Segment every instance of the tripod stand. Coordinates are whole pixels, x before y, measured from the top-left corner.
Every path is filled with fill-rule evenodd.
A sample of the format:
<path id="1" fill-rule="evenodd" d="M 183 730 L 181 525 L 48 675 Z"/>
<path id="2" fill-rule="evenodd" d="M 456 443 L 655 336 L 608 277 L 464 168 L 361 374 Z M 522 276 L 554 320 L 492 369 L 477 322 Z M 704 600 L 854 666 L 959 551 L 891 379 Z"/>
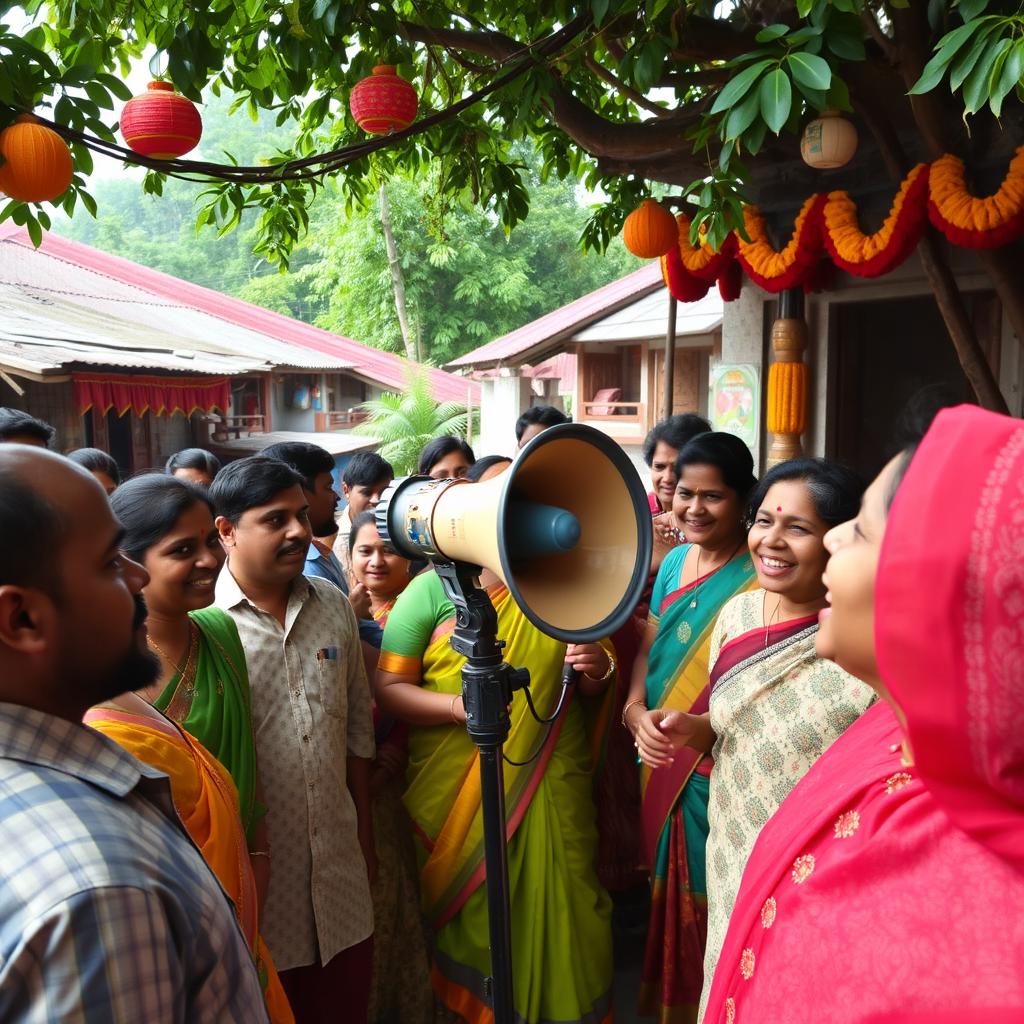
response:
<path id="1" fill-rule="evenodd" d="M 468 659 L 462 670 L 462 691 L 469 735 L 479 750 L 491 966 L 488 988 L 496 1024 L 514 1024 L 511 945 L 511 919 L 506 834 L 505 796 L 502 748 L 510 729 L 509 707 L 514 690 L 529 685 L 529 671 L 511 668 L 501 657 L 504 642 L 497 639 L 497 616 L 488 594 L 480 588 L 477 579 L 480 569 L 465 562 L 434 562 L 435 568 L 456 611 L 456 626 L 450 641 L 454 650 Z"/>

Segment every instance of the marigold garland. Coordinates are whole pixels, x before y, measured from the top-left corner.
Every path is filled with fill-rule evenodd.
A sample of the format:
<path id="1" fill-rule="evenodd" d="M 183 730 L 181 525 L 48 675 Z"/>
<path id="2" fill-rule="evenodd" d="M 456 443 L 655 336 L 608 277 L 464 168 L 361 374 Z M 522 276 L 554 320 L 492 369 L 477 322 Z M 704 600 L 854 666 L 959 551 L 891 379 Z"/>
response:
<path id="1" fill-rule="evenodd" d="M 847 192 L 839 191 L 829 193 L 823 209 L 823 241 L 835 265 L 856 276 L 869 278 L 888 273 L 905 260 L 917 245 L 924 227 L 929 169 L 927 164 L 918 164 L 908 175 L 897 192 L 888 216 L 880 229 L 869 236 L 860 230 L 856 205 Z"/>
<path id="2" fill-rule="evenodd" d="M 769 369 L 767 419 L 767 429 L 774 434 L 803 434 L 806 428 L 806 405 L 808 378 L 808 365 L 802 362 L 785 361 L 773 363 Z"/>
<path id="3" fill-rule="evenodd" d="M 776 292 L 800 285 L 820 258 L 821 211 L 826 197 L 822 194 L 814 194 L 806 199 L 795 221 L 793 235 L 782 251 L 776 251 L 769 241 L 764 218 L 756 207 L 744 207 L 745 228 L 750 241 L 738 238 L 738 258 L 748 276 L 767 291 Z"/>
<path id="4" fill-rule="evenodd" d="M 929 216 L 933 224 L 955 245 L 971 248 L 995 248 L 1009 243 L 1024 234 L 1024 145 L 1017 150 L 1000 187 L 994 194 L 984 198 L 974 197 L 966 188 L 964 162 L 954 155 L 946 154 L 933 163 L 930 174 Z"/>
<path id="5" fill-rule="evenodd" d="M 873 235 L 865 235 L 859 228 L 856 205 L 846 192 L 816 193 L 806 198 L 796 219 L 791 239 L 780 252 L 770 244 L 764 217 L 756 207 L 745 207 L 744 216 L 749 242 L 732 233 L 717 253 L 704 243 L 696 247 L 689 240 L 690 221 L 683 214 L 678 215 L 679 245 L 662 258 L 663 277 L 671 293 L 680 301 L 694 301 L 706 295 L 711 283 L 717 280 L 721 294 L 727 301 L 739 295 L 739 268 L 763 289 L 773 293 L 798 286 L 810 291 L 828 287 L 828 271 L 834 266 L 865 279 L 888 273 L 908 257 L 918 243 L 928 220 L 954 245 L 975 248 L 995 248 L 1024 237 L 1024 145 L 1016 151 L 1001 186 L 992 196 L 976 198 L 967 191 L 962 160 L 949 154 L 929 165 L 922 164 L 913 168 L 898 188 L 885 224 Z"/>

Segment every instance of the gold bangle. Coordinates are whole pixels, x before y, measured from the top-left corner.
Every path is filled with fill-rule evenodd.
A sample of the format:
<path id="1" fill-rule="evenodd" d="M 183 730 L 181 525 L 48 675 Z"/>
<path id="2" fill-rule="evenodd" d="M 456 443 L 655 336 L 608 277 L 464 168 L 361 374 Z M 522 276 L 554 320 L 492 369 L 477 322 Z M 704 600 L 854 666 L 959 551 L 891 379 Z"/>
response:
<path id="1" fill-rule="evenodd" d="M 609 662 L 607 670 L 601 677 L 595 678 L 586 673 L 584 675 L 593 682 L 604 682 L 608 680 L 616 670 L 616 663 L 614 658 L 605 652 Z"/>
<path id="2" fill-rule="evenodd" d="M 622 725 L 628 730 L 627 713 L 632 706 L 639 705 L 647 711 L 647 707 L 643 699 L 634 699 L 627 702 L 622 710 L 621 721 Z"/>
<path id="3" fill-rule="evenodd" d="M 450 705 L 450 714 L 452 721 L 456 724 L 460 724 L 455 712 L 455 706 L 456 702 L 462 695 L 457 693 L 452 698 Z"/>

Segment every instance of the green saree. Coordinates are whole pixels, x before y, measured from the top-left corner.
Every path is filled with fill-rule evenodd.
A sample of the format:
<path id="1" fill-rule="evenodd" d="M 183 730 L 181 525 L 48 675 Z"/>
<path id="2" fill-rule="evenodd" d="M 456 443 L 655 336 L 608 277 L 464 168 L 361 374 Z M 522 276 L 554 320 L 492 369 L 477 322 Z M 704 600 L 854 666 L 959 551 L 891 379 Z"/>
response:
<path id="1" fill-rule="evenodd" d="M 219 608 L 211 607 L 189 613 L 193 628 L 191 645 L 184 670 L 171 678 L 154 704 L 200 742 L 227 770 L 238 790 L 242 823 L 249 837 L 261 810 L 256 800 L 256 750 L 251 726 L 249 685 L 244 654 L 234 621 Z"/>

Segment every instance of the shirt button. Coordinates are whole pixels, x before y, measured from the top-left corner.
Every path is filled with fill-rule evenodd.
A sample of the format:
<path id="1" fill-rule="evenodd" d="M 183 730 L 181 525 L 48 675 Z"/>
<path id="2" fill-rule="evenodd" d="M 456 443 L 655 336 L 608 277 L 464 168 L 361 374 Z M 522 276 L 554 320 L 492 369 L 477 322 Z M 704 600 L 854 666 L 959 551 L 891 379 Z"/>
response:
<path id="1" fill-rule="evenodd" d="M 303 742 L 304 742 L 308 743 L 310 738 L 308 734 L 304 734 L 302 737 Z"/>
<path id="2" fill-rule="evenodd" d="M 301 690 L 297 688 L 297 689 L 293 690 L 293 695 L 297 698 L 301 696 Z"/>

